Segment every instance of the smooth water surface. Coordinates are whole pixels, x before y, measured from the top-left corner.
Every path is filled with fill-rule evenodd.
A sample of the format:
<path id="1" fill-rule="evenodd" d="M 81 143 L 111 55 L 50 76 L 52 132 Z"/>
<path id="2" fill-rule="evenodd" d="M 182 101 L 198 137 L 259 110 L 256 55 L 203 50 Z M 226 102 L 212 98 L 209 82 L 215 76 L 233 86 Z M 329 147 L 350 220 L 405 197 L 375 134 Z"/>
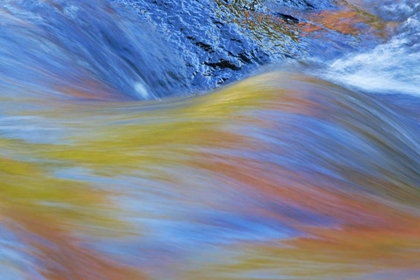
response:
<path id="1" fill-rule="evenodd" d="M 418 48 L 419 5 L 414 1 L 399 1 L 400 6 L 384 1 L 347 1 L 318 13 L 308 10 L 299 25 L 294 26 L 305 49 L 301 57 L 263 68 L 255 75 L 213 91 L 195 95 L 191 90 L 182 59 L 150 25 L 111 1 L 9 1 L 0 4 L 0 279 L 420 279 L 420 116 Z M 351 41 L 372 38 L 358 49 L 335 49 L 336 53 L 323 56 L 321 43 L 344 34 Z M 227 2 L 219 9 L 239 9 L 238 1 Z M 281 3 L 254 1 L 277 9 Z M 291 13 L 294 1 L 283 1 Z M 374 18 L 375 25 L 365 23 Z"/>

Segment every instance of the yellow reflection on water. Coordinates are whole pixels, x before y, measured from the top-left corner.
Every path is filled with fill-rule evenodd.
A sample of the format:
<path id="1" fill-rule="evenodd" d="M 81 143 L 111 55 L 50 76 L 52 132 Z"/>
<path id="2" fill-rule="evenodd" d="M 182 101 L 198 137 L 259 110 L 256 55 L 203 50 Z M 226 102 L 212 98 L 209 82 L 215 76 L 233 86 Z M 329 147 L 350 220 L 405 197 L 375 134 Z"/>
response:
<path id="1" fill-rule="evenodd" d="M 334 85 L 301 75 L 288 73 L 270 73 L 251 78 L 216 92 L 190 98 L 134 103 L 45 102 L 45 109 L 36 111 L 41 125 L 55 121 L 58 141 L 41 143 L 31 142 L 31 133 L 0 138 L 1 208 L 2 222 L 15 233 L 36 261 L 36 269 L 48 279 L 138 279 L 142 277 L 182 279 L 247 279 L 268 277 L 292 279 L 333 279 L 374 275 L 390 271 L 407 277 L 416 271 L 420 250 L 419 190 L 415 183 L 418 178 L 416 154 L 410 153 L 410 145 L 401 131 L 410 132 L 399 120 L 379 103 L 366 96 L 350 92 Z M 412 163 L 413 169 L 401 170 L 393 168 L 395 163 Z M 354 137 L 360 147 L 346 147 L 346 137 Z M 20 116 L 30 116 L 34 111 L 20 110 Z M 373 154 L 382 161 L 369 161 Z"/>

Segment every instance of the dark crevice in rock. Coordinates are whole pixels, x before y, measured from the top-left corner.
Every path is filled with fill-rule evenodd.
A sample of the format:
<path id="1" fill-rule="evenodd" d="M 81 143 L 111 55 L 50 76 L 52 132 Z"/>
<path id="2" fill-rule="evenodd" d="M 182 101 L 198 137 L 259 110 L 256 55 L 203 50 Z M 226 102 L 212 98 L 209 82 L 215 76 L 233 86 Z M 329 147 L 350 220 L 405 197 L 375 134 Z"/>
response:
<path id="1" fill-rule="evenodd" d="M 242 68 L 234 64 L 227 60 L 222 59 L 217 62 L 204 62 L 204 64 L 213 68 L 220 69 L 229 69 L 234 70 L 236 71 L 241 69 Z"/>
<path id="2" fill-rule="evenodd" d="M 281 18 L 282 19 L 286 22 L 291 24 L 295 24 L 299 23 L 299 19 L 297 19 L 297 18 L 287 14 L 281 13 L 275 13 L 274 15 Z"/>

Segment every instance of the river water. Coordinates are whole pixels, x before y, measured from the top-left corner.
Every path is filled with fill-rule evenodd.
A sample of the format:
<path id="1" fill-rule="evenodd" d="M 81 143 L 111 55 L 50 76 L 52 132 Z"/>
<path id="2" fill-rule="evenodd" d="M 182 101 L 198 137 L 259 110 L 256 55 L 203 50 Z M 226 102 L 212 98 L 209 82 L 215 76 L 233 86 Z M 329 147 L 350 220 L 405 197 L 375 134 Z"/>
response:
<path id="1" fill-rule="evenodd" d="M 271 64 L 247 69 L 233 80 L 209 91 L 207 82 L 193 84 L 185 56 L 170 46 L 177 38 L 165 41 L 160 30 L 137 13 L 142 7 L 133 1 L 2 0 L 0 8 L 0 279 L 420 279 L 420 5 L 417 1 L 355 0 L 344 2 L 321 1 L 323 9 L 314 10 L 300 9 L 297 1 L 247 1 L 267 6 L 259 10 L 265 13 L 283 7 L 293 18 L 282 15 L 291 39 L 264 37 L 262 51 L 278 50 L 273 40 L 283 40 L 281 52 L 272 55 Z M 242 29 L 258 35 L 270 18 L 253 15 L 252 20 L 241 14 L 242 1 L 215 1 L 214 10 L 247 20 L 238 22 Z M 269 33 L 277 30 L 264 28 Z"/>

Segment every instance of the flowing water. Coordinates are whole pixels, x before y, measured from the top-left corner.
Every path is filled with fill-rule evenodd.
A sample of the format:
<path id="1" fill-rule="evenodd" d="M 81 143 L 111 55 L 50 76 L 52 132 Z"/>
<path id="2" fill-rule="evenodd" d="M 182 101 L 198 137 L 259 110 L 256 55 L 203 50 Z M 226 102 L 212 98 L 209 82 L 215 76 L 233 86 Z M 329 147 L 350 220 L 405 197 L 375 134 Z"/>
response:
<path id="1" fill-rule="evenodd" d="M 302 46 L 307 46 L 301 57 L 265 68 L 247 78 L 215 90 L 197 95 L 189 91 L 188 76 L 181 57 L 166 46 L 153 28 L 111 1 L 2 0 L 0 11 L 0 279 L 420 279 L 420 4 L 416 1 L 355 0 L 346 2 L 354 10 L 308 12 L 306 23 L 293 27 L 300 31 Z M 340 53 L 332 37 L 344 33 L 349 42 L 364 40 L 364 44 Z M 368 25 L 365 20 L 373 18 L 382 24 Z M 322 48 L 322 40 L 332 53 Z"/>

